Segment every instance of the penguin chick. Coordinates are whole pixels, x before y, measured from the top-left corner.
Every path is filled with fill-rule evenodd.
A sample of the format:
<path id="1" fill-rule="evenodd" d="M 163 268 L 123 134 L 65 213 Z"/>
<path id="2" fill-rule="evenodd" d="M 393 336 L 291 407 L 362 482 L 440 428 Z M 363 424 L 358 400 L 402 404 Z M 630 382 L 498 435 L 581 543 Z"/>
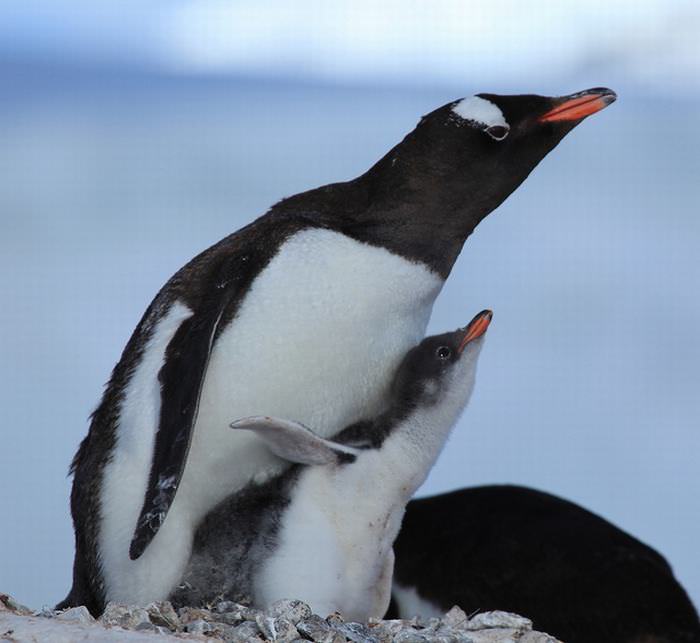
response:
<path id="1" fill-rule="evenodd" d="M 320 615 L 336 611 L 357 622 L 384 615 L 389 603 L 394 562 L 393 545 L 408 501 L 427 476 L 473 391 L 477 361 L 492 312 L 483 310 L 463 329 L 426 339 L 408 352 L 394 375 L 388 408 L 375 418 L 351 425 L 331 439 L 324 439 L 298 422 L 263 416 L 240 419 L 231 425 L 234 429 L 253 431 L 276 456 L 297 464 L 266 484 L 252 486 L 224 502 L 206 517 L 196 534 L 193 554 L 183 581 L 170 599 L 177 605 L 198 605 L 219 599 L 248 600 L 261 609 L 282 598 L 303 599 Z"/>

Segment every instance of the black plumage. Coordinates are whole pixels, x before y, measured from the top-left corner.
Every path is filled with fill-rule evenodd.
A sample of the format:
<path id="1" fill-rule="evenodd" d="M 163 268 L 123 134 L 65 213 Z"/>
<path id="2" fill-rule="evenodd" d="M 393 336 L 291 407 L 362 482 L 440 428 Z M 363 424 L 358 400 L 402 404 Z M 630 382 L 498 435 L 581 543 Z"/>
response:
<path id="1" fill-rule="evenodd" d="M 402 587 L 412 587 L 424 599 L 445 610 L 456 604 L 468 613 L 498 609 L 525 615 L 540 629 L 569 643 L 700 643 L 700 625 L 697 612 L 662 555 L 599 516 L 567 500 L 529 488 L 506 485 L 469 488 L 410 502 L 395 547 L 396 560 L 394 581 Z"/>

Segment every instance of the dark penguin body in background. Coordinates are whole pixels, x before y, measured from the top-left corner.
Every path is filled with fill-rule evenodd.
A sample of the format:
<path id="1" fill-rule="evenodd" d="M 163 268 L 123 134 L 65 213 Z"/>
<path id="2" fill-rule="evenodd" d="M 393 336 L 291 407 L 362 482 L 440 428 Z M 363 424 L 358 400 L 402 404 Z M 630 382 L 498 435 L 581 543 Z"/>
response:
<path id="1" fill-rule="evenodd" d="M 164 599 L 179 581 L 189 557 L 193 535 L 202 517 L 222 500 L 251 483 L 265 481 L 286 466 L 253 435 L 231 432 L 227 427 L 232 418 L 263 414 L 291 418 L 331 434 L 379 409 L 394 370 L 407 350 L 423 337 L 433 304 L 463 245 L 475 226 L 513 191 L 548 152 L 586 116 L 600 110 L 616 98 L 610 90 L 598 89 L 560 98 L 482 95 L 450 103 L 423 118 L 415 130 L 365 174 L 351 181 L 329 185 L 285 199 L 260 218 L 199 255 L 174 275 L 152 302 L 124 350 L 73 463 L 74 482 L 70 501 L 76 535 L 73 587 L 60 607 L 84 604 L 96 615 L 108 600 L 135 603 Z M 299 382 L 304 382 L 305 396 L 296 395 Z M 345 345 L 336 344 L 337 333 L 344 335 Z"/>
<path id="2" fill-rule="evenodd" d="M 262 609 L 283 598 L 293 597 L 305 601 L 320 616 L 338 611 L 346 618 L 360 622 L 383 616 L 389 604 L 394 558 L 392 546 L 398 532 L 406 504 L 427 476 L 473 391 L 477 362 L 491 317 L 490 311 L 482 311 L 467 327 L 423 340 L 406 355 L 393 378 L 387 410 L 376 417 L 349 426 L 332 440 L 323 439 L 307 428 L 289 420 L 264 417 L 242 419 L 231 426 L 253 430 L 280 457 L 297 464 L 266 483 L 249 487 L 231 497 L 203 519 L 195 538 L 192 555 L 181 586 L 170 598 L 176 606 L 203 606 L 223 599 L 250 603 Z"/>
<path id="3" fill-rule="evenodd" d="M 700 623 L 695 609 L 662 555 L 602 518 L 569 501 L 533 489 L 507 485 L 470 488 L 410 502 L 395 546 L 396 560 L 391 617 L 410 618 L 418 610 L 426 616 L 442 613 L 456 603 L 467 612 L 499 609 L 527 615 L 538 628 L 569 643 L 700 643 Z"/>

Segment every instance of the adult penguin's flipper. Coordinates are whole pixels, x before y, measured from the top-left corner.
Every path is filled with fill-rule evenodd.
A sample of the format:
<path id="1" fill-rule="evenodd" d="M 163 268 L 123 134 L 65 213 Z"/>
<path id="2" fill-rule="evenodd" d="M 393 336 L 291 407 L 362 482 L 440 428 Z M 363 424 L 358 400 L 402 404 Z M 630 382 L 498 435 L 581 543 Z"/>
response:
<path id="1" fill-rule="evenodd" d="M 173 501 L 183 473 L 197 416 L 198 405 L 215 335 L 225 307 L 225 300 L 218 305 L 191 316 L 181 324 L 167 348 L 165 362 L 159 373 L 161 388 L 161 408 L 148 485 L 144 501 L 130 546 L 129 555 L 132 560 L 138 559 L 159 530 Z"/>

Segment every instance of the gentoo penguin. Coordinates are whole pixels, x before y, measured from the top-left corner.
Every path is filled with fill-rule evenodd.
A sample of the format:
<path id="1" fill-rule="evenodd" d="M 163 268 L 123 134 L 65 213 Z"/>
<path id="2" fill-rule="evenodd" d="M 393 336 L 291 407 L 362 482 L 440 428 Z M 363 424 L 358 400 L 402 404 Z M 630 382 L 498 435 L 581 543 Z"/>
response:
<path id="1" fill-rule="evenodd" d="M 405 352 L 423 337 L 433 303 L 468 236 L 485 216 L 499 205 L 574 126 L 616 99 L 609 89 L 593 89 L 564 97 L 478 95 L 452 102 L 426 115 L 406 138 L 359 178 L 294 195 L 273 206 L 267 214 L 198 255 L 172 277 L 150 305 L 125 348 L 71 466 L 74 476 L 71 504 L 76 536 L 73 588 L 61 606 L 84 604 L 96 614 L 108 600 L 142 603 L 165 598 L 180 579 L 189 556 L 194 532 L 202 517 L 217 504 L 252 481 L 261 482 L 288 466 L 253 433 L 226 429 L 232 418 L 263 414 L 288 418 L 322 429 L 325 438 L 366 415 L 378 412 L 392 374 Z"/>
<path id="2" fill-rule="evenodd" d="M 700 624 L 696 611 L 662 555 L 605 520 L 568 500 L 528 488 L 507 485 L 470 488 L 410 502 L 395 546 L 396 562 L 391 616 L 437 615 L 458 603 L 465 611 L 500 609 L 526 615 L 540 628 L 568 643 L 700 643 Z"/>
<path id="3" fill-rule="evenodd" d="M 392 547 L 407 503 L 427 476 L 473 390 L 477 361 L 492 312 L 484 310 L 463 329 L 427 338 L 406 354 L 393 379 L 387 410 L 375 417 L 349 426 L 329 441 L 300 424 L 286 419 L 263 417 L 241 419 L 231 426 L 252 431 L 276 456 L 297 464 L 263 485 L 251 485 L 227 500 L 204 519 L 197 532 L 192 556 L 182 583 L 171 599 L 177 605 L 203 605 L 223 599 L 249 601 L 262 609 L 279 599 L 292 597 L 306 601 L 316 613 L 324 615 L 337 611 L 354 620 L 366 622 L 369 617 L 382 617 L 389 604 L 394 559 Z"/>

